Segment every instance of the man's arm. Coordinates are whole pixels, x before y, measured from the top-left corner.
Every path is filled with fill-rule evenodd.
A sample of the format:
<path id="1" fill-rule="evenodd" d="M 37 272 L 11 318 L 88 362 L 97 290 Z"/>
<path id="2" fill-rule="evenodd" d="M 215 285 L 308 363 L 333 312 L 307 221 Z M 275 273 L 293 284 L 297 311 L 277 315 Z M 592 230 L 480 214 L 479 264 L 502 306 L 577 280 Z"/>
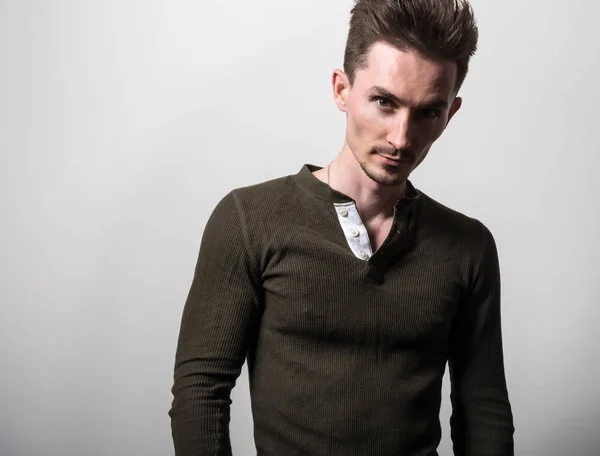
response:
<path id="1" fill-rule="evenodd" d="M 231 454 L 229 431 L 231 392 L 241 371 L 248 347 L 257 331 L 262 298 L 259 274 L 249 255 L 247 234 L 236 205 L 235 198 L 231 192 L 221 200 L 209 218 L 203 234 L 192 284 L 184 307 L 175 361 L 172 408 L 169 412 L 176 456 L 225 456 Z"/>
<path id="2" fill-rule="evenodd" d="M 478 221 L 481 252 L 475 266 L 472 284 L 465 297 L 455 318 L 451 332 L 449 362 L 451 389 L 452 415 L 450 420 L 454 454 L 458 456 L 514 456 L 513 436 L 514 432 L 513 419 L 505 378 L 501 328 L 500 295 L 500 277 L 498 256 L 495 241 L 490 231 Z"/>

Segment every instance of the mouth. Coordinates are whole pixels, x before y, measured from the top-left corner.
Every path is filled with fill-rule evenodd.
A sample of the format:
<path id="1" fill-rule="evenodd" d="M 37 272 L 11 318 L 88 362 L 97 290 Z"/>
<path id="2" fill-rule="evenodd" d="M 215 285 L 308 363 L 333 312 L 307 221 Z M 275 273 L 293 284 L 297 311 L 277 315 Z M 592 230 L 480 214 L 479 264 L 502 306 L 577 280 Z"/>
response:
<path id="1" fill-rule="evenodd" d="M 395 158 L 385 156 L 377 154 L 382 158 L 382 161 L 386 164 L 394 166 L 398 166 L 403 163 L 410 163 L 412 160 L 407 159 Z"/>

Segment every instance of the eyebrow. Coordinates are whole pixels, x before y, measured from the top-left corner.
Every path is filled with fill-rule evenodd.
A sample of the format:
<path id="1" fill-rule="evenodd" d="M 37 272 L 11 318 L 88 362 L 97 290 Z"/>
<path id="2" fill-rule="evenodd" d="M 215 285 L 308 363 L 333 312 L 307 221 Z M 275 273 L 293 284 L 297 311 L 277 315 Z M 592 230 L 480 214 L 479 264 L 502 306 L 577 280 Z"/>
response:
<path id="1" fill-rule="evenodd" d="M 411 104 L 404 100 L 403 100 L 392 93 L 388 90 L 380 86 L 373 86 L 369 89 L 371 93 L 387 98 L 399 105 L 406 106 Z M 446 100 L 440 99 L 415 107 L 420 110 L 423 110 L 439 108 L 447 108 L 448 104 Z"/>

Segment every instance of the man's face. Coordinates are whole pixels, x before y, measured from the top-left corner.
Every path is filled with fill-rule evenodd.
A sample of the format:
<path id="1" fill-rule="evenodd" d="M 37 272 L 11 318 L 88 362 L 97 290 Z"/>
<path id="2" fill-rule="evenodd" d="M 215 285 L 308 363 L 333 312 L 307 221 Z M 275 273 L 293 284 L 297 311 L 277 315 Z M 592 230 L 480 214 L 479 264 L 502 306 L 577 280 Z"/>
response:
<path id="1" fill-rule="evenodd" d="M 378 42 L 369 51 L 367 69 L 357 69 L 354 85 L 350 87 L 346 75 L 337 69 L 334 74 L 333 83 L 336 102 L 339 108 L 347 114 L 346 144 L 368 177 L 377 183 L 390 186 L 404 183 L 412 171 L 422 162 L 432 145 L 442 133 L 450 119 L 460 107 L 461 99 L 455 97 L 456 63 L 433 61 L 414 51 L 403 52 L 386 43 Z"/>

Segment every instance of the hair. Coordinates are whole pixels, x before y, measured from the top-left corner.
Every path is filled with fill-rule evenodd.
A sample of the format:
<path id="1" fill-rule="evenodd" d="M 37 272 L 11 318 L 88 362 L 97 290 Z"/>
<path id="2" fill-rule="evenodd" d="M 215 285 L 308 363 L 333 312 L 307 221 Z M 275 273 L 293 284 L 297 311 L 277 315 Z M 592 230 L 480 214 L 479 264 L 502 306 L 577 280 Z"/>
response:
<path id="1" fill-rule="evenodd" d="M 414 50 L 431 59 L 456 62 L 457 72 L 455 88 L 456 93 L 460 89 L 468 71 L 469 61 L 477 49 L 478 31 L 474 15 L 468 0 L 356 0 L 351 12 L 350 26 L 344 56 L 344 70 L 352 87 L 358 69 L 366 69 L 368 65 L 367 56 L 372 46 L 378 42 L 385 42 L 403 51 Z"/>

